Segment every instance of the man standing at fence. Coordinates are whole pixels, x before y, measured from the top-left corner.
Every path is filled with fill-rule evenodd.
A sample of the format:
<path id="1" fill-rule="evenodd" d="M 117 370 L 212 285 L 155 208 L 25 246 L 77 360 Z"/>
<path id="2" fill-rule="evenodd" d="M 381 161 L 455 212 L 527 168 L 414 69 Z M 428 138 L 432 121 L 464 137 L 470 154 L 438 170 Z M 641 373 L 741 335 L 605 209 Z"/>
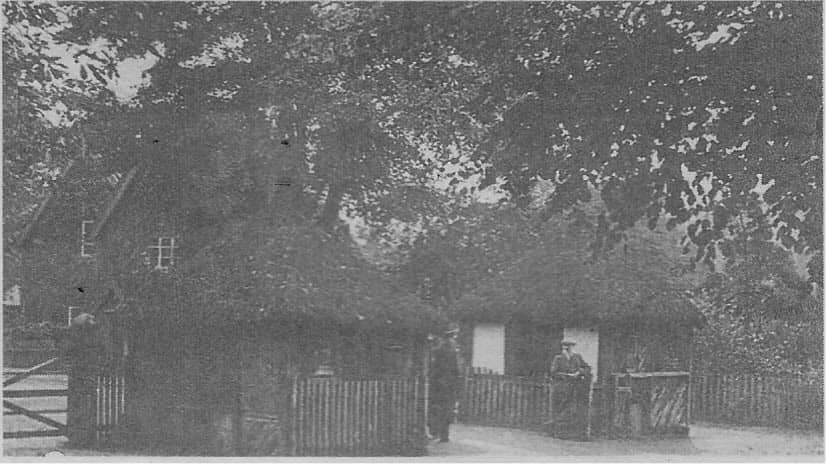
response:
<path id="1" fill-rule="evenodd" d="M 591 371 L 590 367 L 579 354 L 573 352 L 574 341 L 564 340 L 562 344 L 562 353 L 554 357 L 551 368 L 551 375 L 554 381 L 551 399 L 552 417 L 549 423 L 552 435 L 560 438 L 577 439 L 588 439 L 588 432 L 589 392 L 591 385 Z"/>
<path id="2" fill-rule="evenodd" d="M 433 351 L 431 357 L 429 385 L 430 389 L 429 426 L 431 434 L 441 442 L 449 442 L 449 426 L 452 421 L 461 381 L 460 368 L 460 359 L 456 340 L 459 330 L 458 325 L 452 324 L 446 332 L 444 337 Z"/>

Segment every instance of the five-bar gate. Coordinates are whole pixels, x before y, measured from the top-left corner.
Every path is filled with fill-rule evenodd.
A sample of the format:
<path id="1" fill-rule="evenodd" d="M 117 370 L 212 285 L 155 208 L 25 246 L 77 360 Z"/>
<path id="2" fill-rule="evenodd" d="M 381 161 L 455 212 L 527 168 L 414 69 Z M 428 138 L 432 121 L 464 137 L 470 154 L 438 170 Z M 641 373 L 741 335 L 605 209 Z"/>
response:
<path id="1" fill-rule="evenodd" d="M 18 415 L 26 417 L 49 427 L 45 430 L 16 430 L 3 432 L 3 439 L 13 439 L 39 437 L 53 437 L 66 435 L 67 425 L 49 417 L 45 414 L 58 414 L 67 412 L 66 408 L 37 409 L 22 406 L 10 399 L 21 399 L 59 397 L 68 397 L 68 389 L 9 389 L 9 387 L 39 373 L 58 362 L 59 358 L 53 358 L 49 360 L 18 373 L 12 375 L 3 381 L 3 404 L 5 417 Z"/>

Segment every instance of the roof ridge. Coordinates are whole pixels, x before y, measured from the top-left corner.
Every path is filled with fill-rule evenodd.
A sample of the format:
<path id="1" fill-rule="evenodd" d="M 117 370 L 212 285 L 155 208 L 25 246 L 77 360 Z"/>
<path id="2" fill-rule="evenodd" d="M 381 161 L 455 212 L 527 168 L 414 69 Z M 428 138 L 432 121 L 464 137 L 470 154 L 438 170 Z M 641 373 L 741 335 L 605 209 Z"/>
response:
<path id="1" fill-rule="evenodd" d="M 98 237 L 119 205 L 126 192 L 132 184 L 137 173 L 142 164 L 137 164 L 129 170 L 121 186 L 115 196 L 109 204 L 101 218 L 96 223 L 91 236 L 94 239 Z"/>
<path id="2" fill-rule="evenodd" d="M 42 202 L 35 211 L 34 215 L 15 242 L 14 245 L 18 247 L 22 246 L 28 241 L 35 226 L 39 221 L 46 208 L 50 204 L 54 197 L 55 193 L 53 188 L 51 188 Z M 76 165 L 76 160 L 70 160 L 69 164 L 61 177 L 62 179 L 67 177 L 72 170 Z"/>

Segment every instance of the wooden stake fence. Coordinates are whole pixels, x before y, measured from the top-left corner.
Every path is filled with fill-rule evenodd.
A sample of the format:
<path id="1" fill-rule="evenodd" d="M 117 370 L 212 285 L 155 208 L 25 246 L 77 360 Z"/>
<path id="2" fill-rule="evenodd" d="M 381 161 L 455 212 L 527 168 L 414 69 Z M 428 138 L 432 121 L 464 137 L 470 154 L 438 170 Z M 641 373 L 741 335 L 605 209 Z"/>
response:
<path id="1" fill-rule="evenodd" d="M 105 445 L 112 441 L 116 434 L 118 428 L 123 422 L 125 410 L 125 382 L 124 375 L 120 372 L 113 372 L 96 376 L 96 395 L 95 428 L 97 445 Z"/>
<path id="2" fill-rule="evenodd" d="M 459 421 L 473 424 L 532 429 L 539 429 L 551 416 L 551 395 L 552 389 L 550 380 L 543 378 L 526 378 L 489 374 L 466 375 L 464 382 L 464 388 L 459 401 Z"/>
<path id="3" fill-rule="evenodd" d="M 350 380 L 334 378 L 314 378 L 296 379 L 293 388 L 293 400 L 292 455 L 358 456 L 381 455 L 405 455 L 422 453 L 425 446 L 423 380 L 417 377 L 412 379 L 393 378 L 358 380 Z"/>
<path id="4" fill-rule="evenodd" d="M 752 375 L 692 375 L 689 392 L 690 401 L 687 422 L 706 422 L 737 425 L 823 430 L 823 406 L 824 394 L 822 381 L 811 381 L 799 378 L 767 377 Z M 463 423 L 529 429 L 541 429 L 544 421 L 551 417 L 551 381 L 543 377 L 525 378 L 486 373 L 471 373 L 464 378 L 464 388 L 460 395 L 458 420 Z M 599 409 L 610 407 L 605 402 L 612 392 L 601 392 Z M 594 420 L 598 425 L 608 418 L 604 417 L 605 411 L 594 411 Z"/>
<path id="5" fill-rule="evenodd" d="M 761 426 L 821 430 L 823 426 L 823 381 L 810 381 L 802 378 L 776 377 L 765 377 L 753 375 L 693 375 L 691 381 L 691 419 L 695 422 L 707 422 L 749 426 Z"/>

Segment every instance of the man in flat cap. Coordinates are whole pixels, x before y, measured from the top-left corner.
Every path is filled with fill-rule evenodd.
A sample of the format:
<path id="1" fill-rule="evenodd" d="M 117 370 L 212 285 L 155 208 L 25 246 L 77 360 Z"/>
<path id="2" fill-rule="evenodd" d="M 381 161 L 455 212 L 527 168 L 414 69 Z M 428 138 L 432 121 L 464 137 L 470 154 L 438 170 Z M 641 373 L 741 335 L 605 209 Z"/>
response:
<path id="1" fill-rule="evenodd" d="M 437 346 L 432 353 L 431 360 L 429 385 L 430 389 L 429 426 L 431 434 L 442 442 L 449 442 L 449 426 L 453 419 L 455 407 L 461 382 L 460 356 L 456 338 L 459 332 L 459 326 L 451 323 Z"/>
<path id="2" fill-rule="evenodd" d="M 561 342 L 562 348 L 562 353 L 554 357 L 551 368 L 551 374 L 555 379 L 582 378 L 590 375 L 590 367 L 582 358 L 578 353 L 573 352 L 573 347 L 576 343 L 570 340 L 564 340 Z"/>
<path id="3" fill-rule="evenodd" d="M 551 367 L 551 375 L 553 379 L 552 405 L 551 433 L 560 438 L 587 439 L 588 390 L 590 389 L 591 369 L 581 356 L 573 351 L 574 342 L 570 340 L 562 340 L 562 353 L 554 357 Z"/>

